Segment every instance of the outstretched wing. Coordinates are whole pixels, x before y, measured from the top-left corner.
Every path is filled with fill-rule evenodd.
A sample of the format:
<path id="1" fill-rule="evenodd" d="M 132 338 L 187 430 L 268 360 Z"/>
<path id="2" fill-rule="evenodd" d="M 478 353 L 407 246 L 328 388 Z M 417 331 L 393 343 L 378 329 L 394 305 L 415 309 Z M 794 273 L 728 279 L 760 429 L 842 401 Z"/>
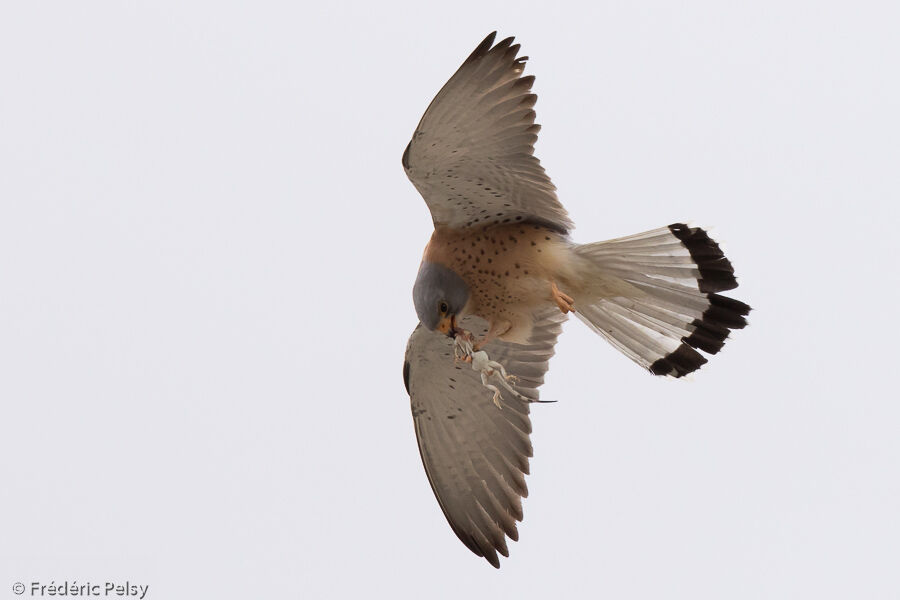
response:
<path id="1" fill-rule="evenodd" d="M 527 496 L 526 477 L 531 456 L 529 404 L 503 392 L 501 410 L 492 403 L 492 392 L 483 386 L 480 376 L 469 364 L 454 363 L 452 339 L 419 325 L 412 334 L 408 343 L 403 373 L 407 390 L 410 394 L 413 419 L 421 457 L 432 489 L 453 531 L 470 550 L 499 569 L 498 553 L 508 556 L 505 536 L 517 541 L 516 522 L 523 519 L 521 498 Z M 516 388 L 524 396 L 536 400 L 565 315 L 554 309 L 538 316 L 532 337 L 527 345 L 492 342 L 484 348 L 490 357 L 504 365 L 509 373 L 517 376 Z M 483 320 L 468 316 L 460 325 L 479 336 L 488 331 Z"/>
<path id="2" fill-rule="evenodd" d="M 537 96 L 531 92 L 534 76 L 521 77 L 527 57 L 516 57 L 520 46 L 510 37 L 494 45 L 495 32 L 487 36 L 438 93 L 426 111 L 402 157 L 402 162 L 409 178 L 425 199 L 435 224 L 454 228 L 527 221 L 541 224 L 565 233 L 574 226 L 557 198 L 554 186 L 533 153 L 540 126 L 534 123 L 536 114 L 533 109 Z"/>

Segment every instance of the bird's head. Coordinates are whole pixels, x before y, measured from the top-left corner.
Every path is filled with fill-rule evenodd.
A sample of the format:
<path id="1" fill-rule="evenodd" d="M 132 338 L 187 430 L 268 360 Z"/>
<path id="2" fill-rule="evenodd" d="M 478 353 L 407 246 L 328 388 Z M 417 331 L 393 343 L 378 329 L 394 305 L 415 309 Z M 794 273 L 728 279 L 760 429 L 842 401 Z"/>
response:
<path id="1" fill-rule="evenodd" d="M 437 330 L 452 337 L 456 334 L 456 320 L 469 300 L 469 288 L 460 276 L 448 268 L 440 264 L 423 260 L 413 289 L 413 298 L 416 311 L 421 323 L 430 330 Z"/>

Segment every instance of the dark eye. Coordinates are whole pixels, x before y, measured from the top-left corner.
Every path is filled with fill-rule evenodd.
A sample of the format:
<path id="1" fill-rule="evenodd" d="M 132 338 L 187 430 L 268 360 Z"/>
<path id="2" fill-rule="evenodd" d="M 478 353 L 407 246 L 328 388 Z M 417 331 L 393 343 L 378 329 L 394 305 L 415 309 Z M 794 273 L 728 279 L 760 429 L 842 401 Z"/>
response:
<path id="1" fill-rule="evenodd" d="M 441 302 L 439 308 L 439 309 L 442 314 L 446 314 L 448 312 L 449 308 L 446 302 Z"/>

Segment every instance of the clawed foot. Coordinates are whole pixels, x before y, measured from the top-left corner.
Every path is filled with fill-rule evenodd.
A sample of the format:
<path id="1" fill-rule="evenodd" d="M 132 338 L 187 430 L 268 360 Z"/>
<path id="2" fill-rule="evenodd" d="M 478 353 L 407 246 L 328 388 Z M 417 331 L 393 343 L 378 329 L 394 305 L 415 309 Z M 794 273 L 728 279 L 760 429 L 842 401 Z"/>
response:
<path id="1" fill-rule="evenodd" d="M 551 296 L 563 314 L 575 311 L 574 299 L 561 291 L 557 286 L 555 282 L 551 282 Z"/>

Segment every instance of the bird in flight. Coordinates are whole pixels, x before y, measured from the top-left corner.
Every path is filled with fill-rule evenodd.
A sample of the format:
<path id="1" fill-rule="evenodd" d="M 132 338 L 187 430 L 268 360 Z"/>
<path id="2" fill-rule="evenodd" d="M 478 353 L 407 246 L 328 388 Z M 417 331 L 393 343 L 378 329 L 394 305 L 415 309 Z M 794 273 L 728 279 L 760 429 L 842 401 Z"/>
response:
<path id="1" fill-rule="evenodd" d="M 536 400 L 563 323 L 570 313 L 655 376 L 683 377 L 708 362 L 702 353 L 719 353 L 731 330 L 745 327 L 749 305 L 718 293 L 738 287 L 731 263 L 704 230 L 679 223 L 622 238 L 578 245 L 568 237 L 573 224 L 533 150 L 540 126 L 535 123 L 533 76 L 523 76 L 526 59 L 510 37 L 495 44 L 496 31 L 482 41 L 438 93 L 425 112 L 403 154 L 402 166 L 431 211 L 435 230 L 426 248 L 412 293 L 419 323 L 409 339 L 403 369 L 420 453 L 429 482 L 453 531 L 470 550 L 499 569 L 498 553 L 508 557 L 506 537 L 517 541 L 531 455 L 529 403 Z M 477 372 L 454 359 L 454 337 L 462 331 L 475 333 L 475 349 L 482 349 L 515 376 L 517 394 L 503 394 L 502 409 L 495 405 Z"/>

